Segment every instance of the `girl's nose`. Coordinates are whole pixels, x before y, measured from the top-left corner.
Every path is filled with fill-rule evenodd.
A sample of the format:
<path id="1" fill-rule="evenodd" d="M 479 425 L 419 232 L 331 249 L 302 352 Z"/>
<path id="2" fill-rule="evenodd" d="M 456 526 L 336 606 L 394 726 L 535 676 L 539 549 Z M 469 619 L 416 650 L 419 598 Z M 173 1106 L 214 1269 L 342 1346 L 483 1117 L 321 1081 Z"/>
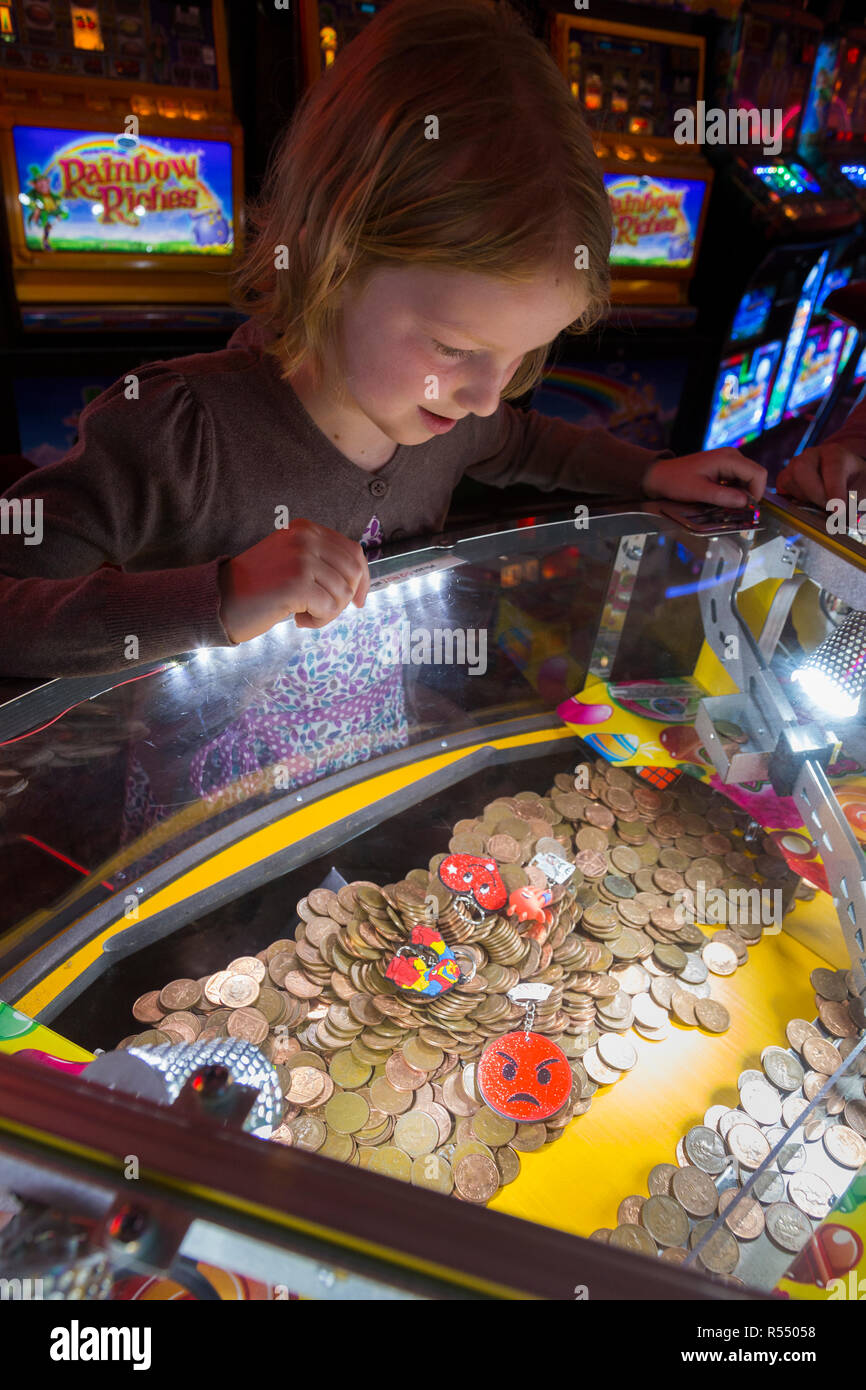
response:
<path id="1" fill-rule="evenodd" d="M 459 393 L 461 412 L 466 412 L 481 416 L 493 415 L 501 403 L 501 391 L 506 383 L 500 373 L 469 382 Z"/>

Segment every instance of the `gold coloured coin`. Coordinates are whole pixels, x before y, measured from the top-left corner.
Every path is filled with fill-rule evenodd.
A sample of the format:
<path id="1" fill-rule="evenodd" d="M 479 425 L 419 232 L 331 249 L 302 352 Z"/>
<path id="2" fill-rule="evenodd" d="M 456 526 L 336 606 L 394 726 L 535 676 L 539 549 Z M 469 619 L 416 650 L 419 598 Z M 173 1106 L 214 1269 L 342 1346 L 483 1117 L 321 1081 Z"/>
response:
<path id="1" fill-rule="evenodd" d="M 333 1095 L 327 1102 L 324 1108 L 324 1117 L 329 1129 L 344 1135 L 351 1135 L 364 1128 L 370 1117 L 370 1108 L 366 1098 L 354 1092 L 348 1091 Z"/>
<path id="2" fill-rule="evenodd" d="M 451 1167 L 445 1159 L 435 1154 L 425 1154 L 414 1159 L 411 1168 L 411 1181 L 413 1185 L 421 1187 L 447 1195 L 453 1191 L 453 1176 Z"/>

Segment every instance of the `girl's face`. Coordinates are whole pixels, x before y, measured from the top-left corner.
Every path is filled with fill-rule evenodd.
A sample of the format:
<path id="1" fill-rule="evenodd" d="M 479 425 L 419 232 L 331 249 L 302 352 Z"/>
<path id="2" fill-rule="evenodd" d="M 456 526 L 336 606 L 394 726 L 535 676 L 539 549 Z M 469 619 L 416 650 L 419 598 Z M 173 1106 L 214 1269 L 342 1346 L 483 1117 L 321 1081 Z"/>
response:
<path id="1" fill-rule="evenodd" d="M 468 415 L 490 416 L 500 407 L 501 395 L 526 353 L 550 343 L 585 310 L 587 298 L 579 272 L 542 270 L 529 282 L 519 285 L 473 273 L 425 267 L 378 268 L 357 291 L 347 286 L 341 299 L 342 317 L 338 357 L 344 404 L 370 419 L 390 439 L 405 446 L 422 443 L 452 426 L 437 427 L 435 417 L 455 422 Z"/>

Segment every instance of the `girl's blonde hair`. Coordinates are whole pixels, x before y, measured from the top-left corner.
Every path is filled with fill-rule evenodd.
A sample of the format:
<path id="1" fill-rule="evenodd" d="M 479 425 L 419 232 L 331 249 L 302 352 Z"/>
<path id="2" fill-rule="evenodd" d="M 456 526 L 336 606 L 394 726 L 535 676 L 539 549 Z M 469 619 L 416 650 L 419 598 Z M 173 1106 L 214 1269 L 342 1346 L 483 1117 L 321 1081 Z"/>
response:
<path id="1" fill-rule="evenodd" d="M 261 197 L 247 213 L 255 237 L 235 278 L 237 305 L 269 329 L 270 345 L 287 378 L 308 358 L 317 369 L 335 343 L 339 317 L 336 292 L 349 277 L 358 288 L 374 269 L 396 263 L 467 271 L 520 282 L 554 264 L 581 265 L 581 288 L 589 295 L 586 310 L 566 331 L 585 332 L 605 311 L 609 295 L 610 209 L 588 127 L 551 55 L 504 0 L 391 0 L 304 94 L 270 162 Z M 502 396 L 519 397 L 540 380 L 548 346 L 526 354 Z"/>

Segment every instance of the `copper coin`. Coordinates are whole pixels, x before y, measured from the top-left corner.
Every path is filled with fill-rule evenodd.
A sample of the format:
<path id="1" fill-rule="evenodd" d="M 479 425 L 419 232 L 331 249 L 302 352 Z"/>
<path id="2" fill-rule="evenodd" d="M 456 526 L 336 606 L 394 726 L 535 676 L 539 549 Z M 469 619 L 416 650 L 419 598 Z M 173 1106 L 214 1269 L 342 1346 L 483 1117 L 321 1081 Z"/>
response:
<path id="1" fill-rule="evenodd" d="M 259 1010 L 249 1007 L 242 1007 L 235 1010 L 230 1017 L 226 1026 L 229 1035 L 258 1045 L 268 1037 L 269 1027 L 267 1020 Z"/>
<path id="2" fill-rule="evenodd" d="M 252 956 L 244 956 L 232 961 L 227 968 L 229 974 L 246 975 L 259 983 L 264 980 L 267 968 L 265 964 L 256 957 Z"/>
<path id="3" fill-rule="evenodd" d="M 416 1091 L 427 1082 L 427 1072 L 416 1069 L 409 1064 L 401 1052 L 393 1052 L 386 1062 L 385 1069 L 385 1074 L 388 1080 L 397 1091 Z"/>
<path id="4" fill-rule="evenodd" d="M 162 1020 L 165 1011 L 159 1006 L 160 991 L 154 990 L 139 997 L 135 1002 L 132 1009 L 134 1018 L 141 1023 L 156 1025 Z"/>
<path id="5" fill-rule="evenodd" d="M 857 1035 L 858 1029 L 851 1017 L 847 1002 L 829 1001 L 819 997 L 817 1001 L 817 1010 L 823 1024 L 832 1035 L 839 1037 L 853 1037 Z"/>
<path id="6" fill-rule="evenodd" d="M 627 1223 L 638 1224 L 640 1217 L 640 1213 L 646 1199 L 639 1195 L 630 1195 L 622 1200 L 617 1211 L 617 1223 L 621 1225 Z"/>
<path id="7" fill-rule="evenodd" d="M 187 1011 L 180 1011 L 165 1016 L 160 1025 L 163 1030 L 177 1035 L 187 1043 L 193 1042 L 200 1034 L 202 1027 L 200 1020 L 194 1015 Z"/>
<path id="8" fill-rule="evenodd" d="M 848 994 L 848 987 L 844 971 L 837 971 L 824 968 L 817 968 L 811 972 L 810 981 L 815 990 L 823 999 L 838 1002 L 846 1001 Z"/>
<path id="9" fill-rule="evenodd" d="M 844 1115 L 847 1126 L 861 1137 L 866 1139 L 866 1101 L 862 1100 L 852 1099 L 845 1102 Z"/>
<path id="10" fill-rule="evenodd" d="M 739 1189 L 728 1189 L 719 1196 L 719 1211 L 726 1214 L 725 1223 L 729 1230 L 740 1240 L 752 1240 L 761 1235 L 765 1228 L 765 1217 L 760 1203 L 751 1196 L 741 1197 Z"/>
<path id="11" fill-rule="evenodd" d="M 490 1200 L 498 1190 L 500 1184 L 499 1171 L 493 1159 L 483 1154 L 470 1154 L 460 1160 L 454 1170 L 454 1183 L 457 1190 L 465 1199 L 471 1202 L 482 1204 Z"/>
<path id="12" fill-rule="evenodd" d="M 486 841 L 486 852 L 502 863 L 512 864 L 519 863 L 522 857 L 521 845 L 517 839 L 507 834 L 495 834 Z"/>
<path id="13" fill-rule="evenodd" d="M 592 825 L 604 829 L 609 829 L 613 828 L 615 821 L 614 813 L 606 806 L 596 803 L 591 803 L 586 808 L 585 814 L 586 820 Z"/>
<path id="14" fill-rule="evenodd" d="M 291 1085 L 286 1095 L 286 1099 L 291 1102 L 303 1105 L 307 1105 L 321 1095 L 325 1091 L 326 1074 L 313 1067 L 298 1066 L 291 1071 Z M 297 1140 L 297 1128 L 293 1132 Z"/>
<path id="15" fill-rule="evenodd" d="M 790 1045 L 798 1051 L 802 1050 L 803 1043 L 807 1037 L 821 1038 L 821 1034 L 814 1025 L 802 1019 L 795 1018 L 790 1020 L 786 1026 L 786 1036 Z"/>
<path id="16" fill-rule="evenodd" d="M 662 868 L 655 869 L 652 876 L 654 882 L 663 893 L 670 894 L 676 893 L 684 887 L 684 880 L 681 874 L 673 870 Z"/>
<path id="17" fill-rule="evenodd" d="M 323 992 L 324 986 L 311 980 L 301 972 L 293 970 L 287 973 L 284 980 L 284 987 L 291 994 L 300 999 L 308 999 L 315 998 Z"/>
<path id="18" fill-rule="evenodd" d="M 178 979 L 169 983 L 159 993 L 159 1003 L 166 1013 L 190 1009 L 194 1007 L 200 999 L 202 994 L 201 984 L 197 980 L 185 979 Z"/>
<path id="19" fill-rule="evenodd" d="M 828 1076 L 834 1073 L 840 1064 L 842 1059 L 836 1047 L 822 1038 L 805 1038 L 802 1048 L 802 1055 L 810 1067 L 814 1070 Z"/>
<path id="20" fill-rule="evenodd" d="M 713 1215 L 716 1211 L 719 1199 L 715 1184 L 710 1176 L 697 1167 L 689 1166 L 674 1170 L 671 1180 L 671 1193 L 690 1216 L 701 1218 Z"/>
<path id="21" fill-rule="evenodd" d="M 866 1139 L 845 1125 L 840 1123 L 827 1129 L 823 1136 L 824 1147 L 833 1159 L 844 1167 L 858 1169 L 866 1163 Z"/>

